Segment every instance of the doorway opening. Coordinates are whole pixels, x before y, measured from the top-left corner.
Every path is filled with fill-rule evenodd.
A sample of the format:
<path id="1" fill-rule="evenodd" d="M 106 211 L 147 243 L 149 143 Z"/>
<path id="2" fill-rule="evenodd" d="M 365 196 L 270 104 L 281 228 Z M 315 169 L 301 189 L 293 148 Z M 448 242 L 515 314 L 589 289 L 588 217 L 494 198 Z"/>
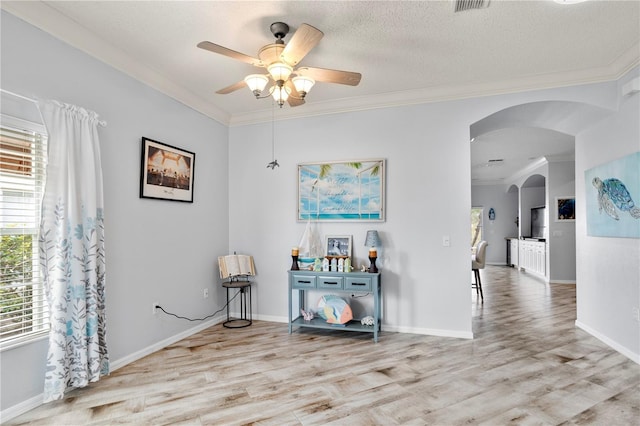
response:
<path id="1" fill-rule="evenodd" d="M 477 243 L 483 239 L 483 216 L 484 209 L 481 207 L 472 207 L 471 212 L 471 242 L 472 254 L 475 254 L 475 248 L 477 245 Z"/>

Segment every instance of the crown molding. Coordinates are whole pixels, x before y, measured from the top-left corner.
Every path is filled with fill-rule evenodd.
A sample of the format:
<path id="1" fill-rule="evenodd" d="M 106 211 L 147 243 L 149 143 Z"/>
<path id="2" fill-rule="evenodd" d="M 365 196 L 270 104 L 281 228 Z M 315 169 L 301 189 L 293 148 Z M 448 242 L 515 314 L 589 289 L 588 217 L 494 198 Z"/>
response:
<path id="1" fill-rule="evenodd" d="M 528 76 L 523 78 L 476 84 L 437 86 L 408 91 L 402 91 L 317 102 L 309 101 L 303 107 L 281 109 L 276 116 L 276 120 L 299 118 L 358 111 L 464 99 L 536 90 L 596 83 L 618 79 L 634 67 L 640 65 L 640 42 L 636 44 L 610 64 L 602 67 L 558 73 Z M 271 121 L 274 114 L 269 107 L 255 112 L 232 114 L 224 111 L 180 86 L 156 71 L 138 62 L 128 54 L 99 38 L 90 31 L 41 1 L 4 1 L 0 3 L 1 8 L 74 47 L 142 82 L 193 109 L 227 126 L 239 126 Z"/>
<path id="2" fill-rule="evenodd" d="M 519 179 L 527 176 L 532 173 L 539 168 L 543 166 L 548 164 L 548 161 L 546 157 L 542 157 L 534 161 L 522 169 L 517 171 L 517 172 L 507 178 L 503 179 L 505 183 L 513 183 Z"/>
<path id="3" fill-rule="evenodd" d="M 392 92 L 368 96 L 356 97 L 319 102 L 310 101 L 301 108 L 291 108 L 283 109 L 276 115 L 276 120 L 309 117 L 330 114 L 439 102 L 458 100 L 545 89 L 600 83 L 619 79 L 627 72 L 640 64 L 640 43 L 638 43 L 606 67 L 560 73 L 546 74 L 496 82 L 487 83 L 459 85 L 439 86 L 408 91 Z M 234 114 L 230 120 L 230 126 L 238 126 L 263 122 L 272 120 L 271 108 L 248 113 Z"/>
<path id="4" fill-rule="evenodd" d="M 548 163 L 570 162 L 574 162 L 575 160 L 575 155 L 573 154 L 566 154 L 564 155 L 548 155 L 545 157 Z"/>
<path id="5" fill-rule="evenodd" d="M 45 3 L 38 1 L 1 1 L 0 7 L 10 13 L 78 49 L 170 97 L 199 112 L 225 125 L 229 125 L 230 114 L 214 106 L 175 83 L 146 65 L 140 63 L 134 58 L 100 38 L 95 36 L 92 32 L 67 17 Z"/>
<path id="6" fill-rule="evenodd" d="M 472 179 L 471 184 L 471 186 L 507 186 L 506 182 L 505 184 L 505 179 L 489 180 L 476 180 Z"/>

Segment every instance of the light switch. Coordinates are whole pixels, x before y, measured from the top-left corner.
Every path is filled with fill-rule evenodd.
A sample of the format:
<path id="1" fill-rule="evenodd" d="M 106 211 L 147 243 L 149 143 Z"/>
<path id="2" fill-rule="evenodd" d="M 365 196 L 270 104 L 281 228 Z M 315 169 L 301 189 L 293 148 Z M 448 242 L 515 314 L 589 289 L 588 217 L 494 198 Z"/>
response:
<path id="1" fill-rule="evenodd" d="M 446 235 L 444 237 L 443 235 L 442 242 L 443 246 L 448 247 L 450 246 L 450 236 Z"/>

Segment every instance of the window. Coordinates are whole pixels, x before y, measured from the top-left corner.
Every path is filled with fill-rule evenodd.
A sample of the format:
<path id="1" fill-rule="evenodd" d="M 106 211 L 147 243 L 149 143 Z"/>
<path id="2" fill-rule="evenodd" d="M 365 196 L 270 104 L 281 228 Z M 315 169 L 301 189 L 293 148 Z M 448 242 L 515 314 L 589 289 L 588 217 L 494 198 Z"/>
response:
<path id="1" fill-rule="evenodd" d="M 471 212 L 471 246 L 474 251 L 477 243 L 483 239 L 483 207 L 472 207 Z"/>
<path id="2" fill-rule="evenodd" d="M 42 125 L 3 116 L 0 126 L 0 343 L 5 347 L 24 342 L 47 332 L 49 328 L 48 310 L 39 263 L 38 249 L 38 228 L 40 220 L 41 201 L 44 188 L 45 173 L 46 135 Z"/>

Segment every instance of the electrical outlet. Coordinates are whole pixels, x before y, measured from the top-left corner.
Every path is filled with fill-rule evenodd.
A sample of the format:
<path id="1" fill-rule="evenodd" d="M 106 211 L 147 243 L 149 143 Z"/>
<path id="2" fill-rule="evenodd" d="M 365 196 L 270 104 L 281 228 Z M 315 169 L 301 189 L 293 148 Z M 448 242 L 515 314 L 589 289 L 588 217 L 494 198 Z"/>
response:
<path id="1" fill-rule="evenodd" d="M 155 307 L 158 306 L 158 302 L 154 302 L 153 304 L 152 311 L 153 315 L 156 315 L 158 311 L 159 310 Z"/>
<path id="2" fill-rule="evenodd" d="M 209 290 L 208 288 L 204 288 L 203 291 L 203 298 L 205 298 L 205 299 L 209 297 Z"/>

